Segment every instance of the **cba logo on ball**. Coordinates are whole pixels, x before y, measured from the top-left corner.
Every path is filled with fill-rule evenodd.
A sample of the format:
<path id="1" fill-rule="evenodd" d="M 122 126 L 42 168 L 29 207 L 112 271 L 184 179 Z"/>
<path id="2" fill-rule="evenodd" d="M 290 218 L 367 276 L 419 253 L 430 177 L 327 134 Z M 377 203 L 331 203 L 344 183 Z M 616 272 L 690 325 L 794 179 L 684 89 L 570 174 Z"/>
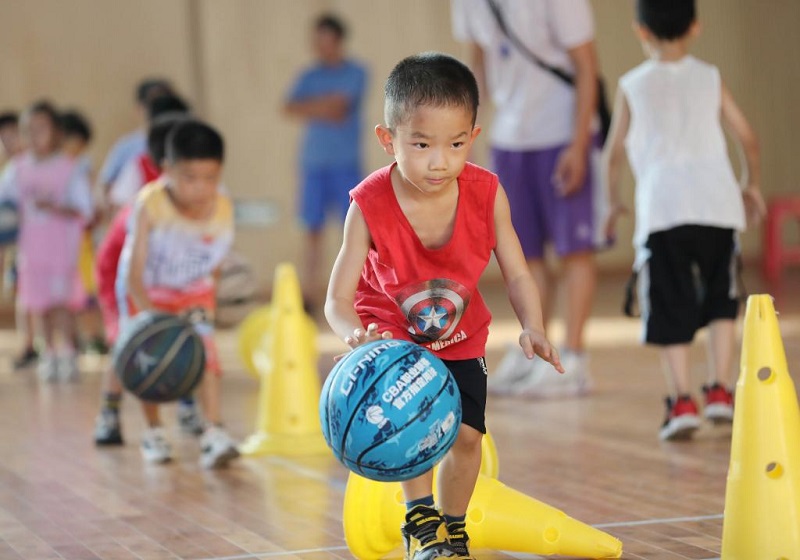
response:
<path id="1" fill-rule="evenodd" d="M 373 405 L 367 409 L 365 414 L 368 422 L 376 426 L 380 429 L 384 427 L 388 421 L 384 416 L 384 412 L 382 407 L 378 405 Z"/>
<path id="2" fill-rule="evenodd" d="M 400 292 L 396 298 L 397 303 L 408 320 L 411 337 L 415 342 L 426 343 L 450 338 L 454 333 L 469 303 L 469 291 L 463 286 L 456 282 L 449 279 L 433 279 L 407 288 Z"/>

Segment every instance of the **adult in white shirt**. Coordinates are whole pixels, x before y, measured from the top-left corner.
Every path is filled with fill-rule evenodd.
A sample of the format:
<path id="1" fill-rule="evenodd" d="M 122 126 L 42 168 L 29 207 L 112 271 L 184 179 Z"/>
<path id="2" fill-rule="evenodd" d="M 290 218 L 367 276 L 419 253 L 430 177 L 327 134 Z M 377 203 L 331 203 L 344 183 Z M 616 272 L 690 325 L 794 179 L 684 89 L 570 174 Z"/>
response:
<path id="1" fill-rule="evenodd" d="M 589 377 L 583 337 L 584 326 L 590 312 L 595 286 L 594 250 L 599 247 L 602 215 L 597 203 L 604 201 L 589 170 L 594 139 L 593 124 L 597 103 L 597 69 L 594 42 L 594 22 L 588 0 L 451 0 L 454 36 L 459 40 L 470 43 L 471 64 L 483 94 L 492 97 L 496 110 L 491 131 L 492 165 L 510 199 L 513 223 L 542 297 L 547 321 L 550 303 L 556 299 L 544 258 L 546 245 L 552 245 L 563 266 L 563 279 L 566 290 L 566 338 L 561 356 L 567 374 L 560 376 L 542 360 L 530 364 L 518 349 L 511 349 L 489 381 L 490 392 L 543 397 L 581 394 L 589 390 Z M 575 78 L 572 86 L 535 62 L 533 56 Z"/>

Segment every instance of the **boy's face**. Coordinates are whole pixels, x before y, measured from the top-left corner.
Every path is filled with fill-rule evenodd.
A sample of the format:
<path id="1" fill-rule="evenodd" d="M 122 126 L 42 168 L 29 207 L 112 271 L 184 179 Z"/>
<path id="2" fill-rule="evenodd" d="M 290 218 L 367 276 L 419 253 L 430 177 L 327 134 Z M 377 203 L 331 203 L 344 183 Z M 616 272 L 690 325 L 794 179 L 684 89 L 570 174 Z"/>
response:
<path id="1" fill-rule="evenodd" d="M 59 133 L 49 116 L 43 113 L 31 113 L 24 121 L 24 131 L 27 137 L 28 144 L 36 156 L 43 157 L 48 155 L 57 149 L 59 138 Z"/>
<path id="2" fill-rule="evenodd" d="M 211 202 L 215 199 L 222 172 L 222 163 L 215 159 L 191 159 L 189 160 L 180 160 L 174 163 L 166 162 L 164 169 L 168 184 L 177 203 L 182 206 L 188 208 L 202 206 Z"/>
<path id="3" fill-rule="evenodd" d="M 9 124 L 0 128 L 0 143 L 7 157 L 12 156 L 20 152 L 22 148 L 21 138 L 20 138 L 18 125 L 14 124 Z"/>
<path id="4" fill-rule="evenodd" d="M 65 135 L 62 140 L 61 149 L 66 155 L 72 158 L 75 158 L 83 154 L 86 150 L 88 145 L 84 138 L 78 135 Z"/>
<path id="5" fill-rule="evenodd" d="M 427 194 L 435 194 L 446 190 L 456 184 L 457 177 L 461 173 L 470 154 L 470 150 L 473 142 L 480 132 L 480 127 L 473 126 L 473 113 L 462 107 L 448 107 L 420 106 L 392 131 L 382 126 L 376 127 L 376 133 L 381 144 L 386 152 L 394 157 L 404 182 Z"/>

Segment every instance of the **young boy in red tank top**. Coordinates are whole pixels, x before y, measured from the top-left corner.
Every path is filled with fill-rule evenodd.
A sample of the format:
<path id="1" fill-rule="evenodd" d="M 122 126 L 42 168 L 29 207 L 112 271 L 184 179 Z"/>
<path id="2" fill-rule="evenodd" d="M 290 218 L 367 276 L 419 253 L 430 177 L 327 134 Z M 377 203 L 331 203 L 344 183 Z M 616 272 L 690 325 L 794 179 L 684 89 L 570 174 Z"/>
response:
<path id="1" fill-rule="evenodd" d="M 332 273 L 324 312 L 332 328 L 352 348 L 380 338 L 402 338 L 422 345 L 444 360 L 458 384 L 462 401 L 462 422 L 456 442 L 439 469 L 439 514 L 432 496 L 433 472 L 402 483 L 408 511 L 402 531 L 408 559 L 470 558 L 464 518 L 480 469 L 486 395 L 485 345 L 491 316 L 476 286 L 493 252 L 501 268 L 515 313 L 523 328 L 518 341 L 529 359 L 539 356 L 564 373 L 557 353 L 545 336 L 540 298 L 511 222 L 508 200 L 495 175 L 466 161 L 481 127 L 475 126 L 479 89 L 469 68 L 451 57 L 433 52 L 406 58 L 395 67 L 385 85 L 385 124 L 375 128 L 379 143 L 396 163 L 374 172 L 351 192 L 352 201 L 344 226 L 344 240 Z"/>

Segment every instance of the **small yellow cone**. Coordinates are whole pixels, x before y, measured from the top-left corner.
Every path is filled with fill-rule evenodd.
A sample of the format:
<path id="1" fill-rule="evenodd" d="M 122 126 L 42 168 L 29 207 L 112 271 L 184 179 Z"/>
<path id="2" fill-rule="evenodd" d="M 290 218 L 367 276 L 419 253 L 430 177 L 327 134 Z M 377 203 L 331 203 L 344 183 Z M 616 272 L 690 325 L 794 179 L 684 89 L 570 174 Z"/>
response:
<path id="1" fill-rule="evenodd" d="M 739 377 L 736 388 L 730 465 L 727 481 L 722 549 L 722 560 L 783 559 L 800 559 L 800 412 L 794 385 L 790 377 L 772 298 L 767 295 L 753 295 L 748 298 L 744 324 L 744 333 Z"/>
<path id="2" fill-rule="evenodd" d="M 566 516 L 563 512 L 509 488 L 490 476 L 497 473 L 498 463 L 493 439 L 484 437 L 482 471 L 467 512 L 467 527 L 473 547 L 497 549 L 542 554 L 558 554 L 588 558 L 619 558 L 623 547 L 618 540 L 600 531 Z M 343 515 L 345 539 L 352 554 L 362 560 L 373 560 L 385 556 L 401 544 L 400 530 L 405 514 L 404 498 L 400 483 L 384 483 L 372 481 L 351 473 L 349 477 L 345 494 Z"/>
<path id="3" fill-rule="evenodd" d="M 260 373 L 259 405 L 257 414 L 256 431 L 238 449 L 244 455 L 309 455 L 327 453 L 328 449 L 323 437 L 319 421 L 318 402 L 321 389 L 317 369 L 316 330 L 311 327 L 303 309 L 301 292 L 296 272 L 292 266 L 284 263 L 276 268 L 274 294 L 270 310 L 269 328 L 271 332 L 265 352 L 254 351 L 252 355 L 254 368 Z"/>
<path id="4" fill-rule="evenodd" d="M 389 483 L 372 481 L 354 474 L 350 473 L 344 499 L 344 528 L 345 538 L 351 552 L 355 557 L 363 560 L 380 558 L 394 549 L 400 544 L 399 528 L 404 519 L 405 503 L 401 483 Z M 499 462 L 494 441 L 488 430 L 482 439 L 481 474 L 491 478 L 496 478 L 499 471 Z M 365 517 L 364 511 L 376 513 Z"/>
<path id="5" fill-rule="evenodd" d="M 610 535 L 567 516 L 564 512 L 510 488 L 497 481 L 480 475 L 478 482 L 467 512 L 467 529 L 473 547 L 495 549 L 547 555 L 557 555 L 585 558 L 619 558 L 622 553 L 622 543 Z"/>

